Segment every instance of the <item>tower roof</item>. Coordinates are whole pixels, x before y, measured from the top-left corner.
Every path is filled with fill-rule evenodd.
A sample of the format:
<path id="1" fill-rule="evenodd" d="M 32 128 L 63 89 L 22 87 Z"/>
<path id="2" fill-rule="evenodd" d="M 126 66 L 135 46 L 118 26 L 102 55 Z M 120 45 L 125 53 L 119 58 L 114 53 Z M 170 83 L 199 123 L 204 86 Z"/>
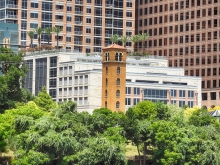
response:
<path id="1" fill-rule="evenodd" d="M 114 44 L 108 46 L 102 49 L 121 49 L 125 50 L 127 48 L 124 47 L 114 43 Z"/>

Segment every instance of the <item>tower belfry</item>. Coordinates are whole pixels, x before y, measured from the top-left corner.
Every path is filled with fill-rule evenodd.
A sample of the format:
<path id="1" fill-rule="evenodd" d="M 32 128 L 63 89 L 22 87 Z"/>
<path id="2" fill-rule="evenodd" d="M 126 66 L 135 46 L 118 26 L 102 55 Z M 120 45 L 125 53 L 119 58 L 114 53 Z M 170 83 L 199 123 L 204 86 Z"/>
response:
<path id="1" fill-rule="evenodd" d="M 109 109 L 113 111 L 120 111 L 125 112 L 125 98 L 126 78 L 126 48 L 123 47 L 116 44 L 113 44 L 105 48 L 103 48 L 102 63 L 102 105 L 103 109 L 104 107 Z"/>

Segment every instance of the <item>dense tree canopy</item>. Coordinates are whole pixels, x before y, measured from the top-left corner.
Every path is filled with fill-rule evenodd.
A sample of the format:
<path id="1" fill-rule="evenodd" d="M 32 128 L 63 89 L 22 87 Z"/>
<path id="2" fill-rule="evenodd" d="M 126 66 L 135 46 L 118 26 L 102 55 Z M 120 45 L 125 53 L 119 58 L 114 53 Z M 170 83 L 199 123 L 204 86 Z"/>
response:
<path id="1" fill-rule="evenodd" d="M 22 59 L 23 55 L 22 53 L 18 53 L 18 54 L 14 53 L 11 49 L 1 47 L 0 50 L 0 72 L 2 72 L 2 75 L 0 75 L 0 113 L 7 109 L 14 108 L 16 102 L 25 102 L 30 99 L 32 99 L 30 93 L 26 90 L 20 87 L 24 84 L 24 80 L 27 70 Z"/>
<path id="2" fill-rule="evenodd" d="M 209 165 L 211 164 L 220 165 L 220 125 L 215 118 L 209 115 L 207 109 L 200 108 L 188 109 L 184 110 L 173 105 L 166 105 L 160 102 L 155 103 L 148 101 L 139 102 L 136 106 L 129 108 L 126 114 L 113 112 L 108 109 L 102 108 L 94 110 L 93 115 L 86 112 L 77 112 L 77 105 L 71 101 L 55 104 L 47 93 L 45 88 L 44 88 L 34 100 L 27 103 L 19 104 L 14 108 L 6 111 L 0 115 L 0 151 L 5 151 L 10 150 L 14 152 L 13 164 L 18 165 L 67 165 L 71 164 L 86 165 L 127 165 L 127 160 L 125 147 L 127 143 L 131 143 L 136 146 L 140 155 L 146 154 L 154 165 L 184 165 L 188 164 Z"/>

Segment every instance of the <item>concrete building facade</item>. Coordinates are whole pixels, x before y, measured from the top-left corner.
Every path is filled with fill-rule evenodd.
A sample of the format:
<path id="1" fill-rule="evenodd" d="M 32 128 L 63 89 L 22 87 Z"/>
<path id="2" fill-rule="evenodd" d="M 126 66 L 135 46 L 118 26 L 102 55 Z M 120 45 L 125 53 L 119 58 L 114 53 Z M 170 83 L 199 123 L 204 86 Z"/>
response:
<path id="1" fill-rule="evenodd" d="M 4 0 L 0 0 L 0 22 L 19 24 L 19 40 L 21 45 L 26 46 L 30 46 L 30 40 L 27 35 L 27 31 L 33 30 L 37 27 L 42 27 L 42 28 L 59 26 L 62 30 L 59 36 L 59 49 L 65 49 L 69 51 L 82 52 L 86 53 L 95 52 L 101 52 L 102 48 L 111 44 L 110 38 L 113 34 L 124 35 L 134 35 L 135 29 L 135 1 L 131 0 L 55 0 Z M 47 35 L 42 33 L 41 40 L 41 44 L 47 44 Z M 56 46 L 55 34 L 50 39 L 52 46 Z M 36 34 L 34 37 L 34 45 L 38 45 L 37 36 Z M 132 49 L 132 42 L 127 42 L 128 48 Z"/>
<path id="2" fill-rule="evenodd" d="M 102 58 L 101 54 L 95 54 L 92 56 L 86 56 L 86 54 L 81 54 L 65 53 L 59 52 L 61 53 L 51 53 L 28 55 L 25 58 L 29 71 L 26 78 L 26 88 L 30 90 L 36 96 L 45 84 L 48 91 L 54 101 L 59 102 L 70 100 L 72 100 L 77 103 L 79 112 L 85 110 L 91 113 L 96 108 L 102 107 Z M 201 106 L 201 78 L 193 76 L 184 76 L 184 68 L 174 68 L 168 67 L 168 61 L 163 57 L 157 56 L 141 57 L 127 57 L 126 62 L 126 78 L 125 99 L 125 110 L 143 100 L 162 101 L 167 104 L 176 104 L 179 106 L 187 105 L 191 107 L 195 105 Z"/>
<path id="3" fill-rule="evenodd" d="M 147 50 L 150 54 L 166 56 L 169 61 L 169 67 L 184 67 L 185 71 L 185 75 L 192 76 L 202 76 L 202 105 L 210 106 L 219 104 L 220 96 L 220 70 L 219 66 L 220 60 L 220 51 L 219 47 L 220 37 L 219 27 L 220 23 L 220 0 L 175 0 L 170 1 L 166 0 L 141 0 L 137 2 L 136 29 L 136 33 L 140 33 L 145 32 L 151 34 L 146 44 Z M 137 47 L 141 52 L 144 46 L 141 42 L 140 42 Z"/>

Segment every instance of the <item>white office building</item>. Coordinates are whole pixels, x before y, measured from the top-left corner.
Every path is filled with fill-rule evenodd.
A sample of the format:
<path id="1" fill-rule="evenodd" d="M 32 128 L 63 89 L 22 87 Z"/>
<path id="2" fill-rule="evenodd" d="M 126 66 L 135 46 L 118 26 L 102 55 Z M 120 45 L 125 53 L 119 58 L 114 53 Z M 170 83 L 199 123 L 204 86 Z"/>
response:
<path id="1" fill-rule="evenodd" d="M 77 103 L 79 111 L 87 111 L 91 113 L 95 108 L 101 108 L 102 74 L 102 65 L 101 56 L 98 54 L 91 54 L 90 56 L 86 56 L 86 54 L 76 54 L 65 52 L 48 53 L 42 52 L 41 53 L 31 54 L 25 57 L 29 71 L 26 78 L 26 83 L 25 87 L 31 91 L 36 96 L 43 86 L 46 86 L 49 94 L 50 94 L 54 101 L 58 102 L 72 100 Z M 184 68 L 170 68 L 166 59 L 160 56 L 138 57 L 133 57 L 127 56 L 126 81 L 126 109 L 129 107 L 134 105 L 143 100 L 162 101 L 167 104 L 171 103 L 180 106 L 187 105 L 191 107 L 195 105 L 201 106 L 201 77 L 184 76 Z"/>

